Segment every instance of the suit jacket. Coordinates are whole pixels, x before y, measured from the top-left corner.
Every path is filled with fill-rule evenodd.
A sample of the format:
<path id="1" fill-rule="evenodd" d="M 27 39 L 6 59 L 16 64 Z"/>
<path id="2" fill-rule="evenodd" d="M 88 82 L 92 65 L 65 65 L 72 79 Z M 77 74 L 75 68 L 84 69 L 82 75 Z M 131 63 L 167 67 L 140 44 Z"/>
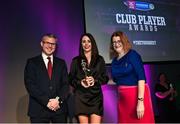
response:
<path id="1" fill-rule="evenodd" d="M 24 72 L 24 76 L 25 86 L 29 94 L 29 102 L 28 115 L 31 117 L 49 117 L 50 115 L 61 114 L 66 113 L 67 109 L 65 100 L 68 93 L 69 86 L 68 83 L 68 76 L 67 67 L 65 61 L 56 57 L 53 57 L 53 63 L 52 78 L 50 81 L 48 74 L 45 64 L 41 55 L 38 56 L 34 57 L 27 60 L 27 64 L 26 64 Z M 50 110 L 47 106 L 49 99 L 54 98 L 57 96 L 61 97 L 59 98 L 60 102 L 63 101 L 60 105 L 60 109 L 59 109 L 55 112 Z"/>

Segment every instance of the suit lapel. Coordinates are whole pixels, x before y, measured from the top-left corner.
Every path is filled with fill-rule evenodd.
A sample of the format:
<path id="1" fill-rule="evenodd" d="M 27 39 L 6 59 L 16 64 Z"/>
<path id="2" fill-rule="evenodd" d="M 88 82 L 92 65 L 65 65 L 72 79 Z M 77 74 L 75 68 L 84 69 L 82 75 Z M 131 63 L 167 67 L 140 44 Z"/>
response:
<path id="1" fill-rule="evenodd" d="M 52 76 L 52 80 L 55 79 L 56 75 L 57 70 L 56 72 L 57 68 L 58 70 L 57 66 L 57 60 L 54 56 L 53 59 L 53 65 Z"/>

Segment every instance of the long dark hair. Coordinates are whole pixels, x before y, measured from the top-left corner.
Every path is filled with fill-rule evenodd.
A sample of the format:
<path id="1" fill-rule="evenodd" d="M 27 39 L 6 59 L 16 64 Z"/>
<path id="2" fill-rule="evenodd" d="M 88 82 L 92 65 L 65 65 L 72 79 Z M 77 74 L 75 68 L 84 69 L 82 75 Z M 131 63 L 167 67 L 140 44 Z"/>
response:
<path id="1" fill-rule="evenodd" d="M 98 48 L 97 47 L 96 42 L 93 36 L 91 35 L 93 34 L 87 33 L 83 34 L 80 38 L 79 51 L 79 57 L 86 60 L 87 62 L 87 59 L 86 59 L 82 45 L 82 38 L 85 36 L 87 36 L 90 40 L 92 46 L 91 53 L 91 63 L 93 64 L 97 58 L 97 57 L 99 54 Z"/>

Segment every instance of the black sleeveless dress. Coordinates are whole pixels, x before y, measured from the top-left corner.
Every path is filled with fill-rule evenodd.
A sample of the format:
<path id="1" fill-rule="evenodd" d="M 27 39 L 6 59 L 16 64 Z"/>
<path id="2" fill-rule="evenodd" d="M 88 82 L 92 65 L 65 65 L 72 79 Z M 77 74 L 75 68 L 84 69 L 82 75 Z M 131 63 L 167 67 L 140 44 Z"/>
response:
<path id="1" fill-rule="evenodd" d="M 69 77 L 70 84 L 74 87 L 75 91 L 75 114 L 78 115 L 85 115 L 96 114 L 102 116 L 103 114 L 103 96 L 101 88 L 101 85 L 106 83 L 108 82 L 108 78 L 106 74 L 106 69 L 105 62 L 102 56 L 98 56 L 94 62 L 91 62 L 89 67 L 90 71 L 89 75 L 93 76 L 95 80 L 95 85 L 88 88 L 84 88 L 81 84 L 80 82 L 85 76 L 85 74 L 82 68 L 81 61 L 81 57 L 75 57 L 72 61 L 70 70 Z"/>

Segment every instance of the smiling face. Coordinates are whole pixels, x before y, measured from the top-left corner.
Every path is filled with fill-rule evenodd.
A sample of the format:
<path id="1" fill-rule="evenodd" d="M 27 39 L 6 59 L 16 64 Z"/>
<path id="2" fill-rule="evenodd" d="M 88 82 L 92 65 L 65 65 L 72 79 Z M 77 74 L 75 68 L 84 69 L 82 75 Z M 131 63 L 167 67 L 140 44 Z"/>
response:
<path id="1" fill-rule="evenodd" d="M 82 38 L 81 45 L 82 43 L 82 47 L 85 53 L 90 52 L 91 52 L 92 46 L 91 42 L 88 36 L 83 36 Z"/>
<path id="2" fill-rule="evenodd" d="M 52 37 L 44 36 L 41 42 L 42 51 L 48 56 L 52 55 L 54 52 L 56 48 L 56 40 L 58 40 Z"/>
<path id="3" fill-rule="evenodd" d="M 118 54 L 125 52 L 124 51 L 123 45 L 119 36 L 115 36 L 112 38 L 112 42 L 113 48 Z"/>

